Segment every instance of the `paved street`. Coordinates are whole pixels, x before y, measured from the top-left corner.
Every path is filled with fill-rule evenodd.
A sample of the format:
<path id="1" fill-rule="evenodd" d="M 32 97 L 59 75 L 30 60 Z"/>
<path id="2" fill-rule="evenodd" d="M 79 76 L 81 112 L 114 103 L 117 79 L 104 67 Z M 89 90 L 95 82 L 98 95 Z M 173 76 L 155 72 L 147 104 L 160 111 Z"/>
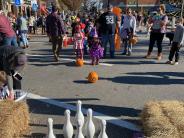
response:
<path id="1" fill-rule="evenodd" d="M 30 48 L 25 50 L 27 51 L 29 60 L 28 65 L 24 72 L 23 89 L 31 93 L 28 97 L 27 102 L 30 108 L 31 116 L 31 120 L 30 122 L 32 137 L 39 138 L 45 137 L 47 133 L 47 118 L 51 116 L 54 120 L 54 132 L 58 138 L 62 137 L 62 127 L 65 119 L 63 115 L 64 113 L 65 107 L 72 108 L 70 105 L 74 105 L 80 99 L 83 103 L 83 108 L 85 109 L 92 108 L 96 113 L 103 114 L 101 118 L 110 117 L 115 117 L 107 123 L 107 133 L 110 138 L 131 138 L 136 132 L 134 127 L 141 127 L 139 116 L 144 105 L 147 101 L 154 100 L 184 100 L 183 86 L 184 82 L 184 76 L 183 69 L 184 71 L 183 56 L 181 58 L 179 65 L 175 66 L 164 64 L 167 60 L 169 50 L 168 41 L 166 38 L 164 42 L 164 59 L 160 61 L 156 61 L 156 48 L 154 49 L 153 58 L 151 59 L 144 59 L 148 46 L 148 38 L 144 35 L 140 35 L 138 44 L 134 48 L 133 55 L 130 57 L 121 55 L 118 51 L 115 59 L 103 59 L 102 62 L 105 63 L 97 66 L 91 66 L 88 62 L 82 67 L 76 67 L 74 62 L 75 58 L 74 53 L 71 46 L 62 49 L 59 63 L 54 61 L 51 49 L 52 48 L 46 36 L 42 36 L 32 37 L 30 43 Z M 91 71 L 95 71 L 99 74 L 100 80 L 94 84 L 89 84 L 86 78 Z M 95 119 L 96 130 L 97 130 L 96 134 L 99 135 L 99 123 L 98 119 Z M 89 56 L 84 59 L 90 62 Z M 74 111 L 72 111 L 72 116 L 76 115 Z M 72 117 L 72 122 L 74 122 L 74 118 Z M 43 97 L 47 97 L 47 99 L 43 99 Z"/>

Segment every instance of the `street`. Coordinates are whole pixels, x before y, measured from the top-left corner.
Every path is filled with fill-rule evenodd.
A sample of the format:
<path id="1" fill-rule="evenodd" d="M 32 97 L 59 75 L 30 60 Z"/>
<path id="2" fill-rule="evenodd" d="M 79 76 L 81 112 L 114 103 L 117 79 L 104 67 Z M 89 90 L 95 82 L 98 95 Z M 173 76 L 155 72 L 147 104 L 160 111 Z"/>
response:
<path id="1" fill-rule="evenodd" d="M 97 66 L 90 65 L 90 60 L 89 56 L 84 57 L 84 59 L 87 63 L 82 67 L 77 67 L 75 64 L 75 57 L 72 46 L 62 49 L 60 56 L 59 62 L 54 62 L 54 58 L 52 55 L 52 47 L 46 36 L 32 36 L 30 42 L 30 48 L 26 49 L 28 57 L 28 64 L 23 74 L 23 90 L 24 90 L 30 93 L 26 99 L 30 109 L 31 121 L 30 119 L 31 135 L 25 136 L 25 137 L 45 138 L 48 131 L 47 126 L 47 118 L 51 117 L 54 121 L 54 132 L 58 138 L 63 137 L 62 127 L 65 121 L 64 112 L 67 108 L 72 111 L 71 118 L 74 125 L 74 118 L 76 109 L 74 109 L 77 100 L 81 100 L 83 104 L 82 106 L 84 111 L 89 108 L 92 108 L 96 115 L 100 115 L 102 119 L 107 119 L 107 133 L 110 138 L 130 138 L 141 133 L 141 122 L 139 117 L 142 109 L 145 103 L 151 100 L 183 100 L 184 96 L 183 90 L 184 88 L 184 72 L 183 55 L 181 54 L 180 64 L 176 66 L 164 64 L 167 60 L 169 51 L 168 40 L 164 39 L 163 47 L 164 51 L 164 58 L 160 61 L 156 61 L 157 49 L 155 46 L 152 59 L 143 59 L 147 52 L 149 42 L 149 38 L 143 34 L 139 34 L 139 42 L 133 48 L 133 52 L 132 56 L 123 56 L 120 51 L 116 53 L 116 59 L 111 59 L 109 58 L 101 60 L 101 64 Z M 100 80 L 93 84 L 87 82 L 87 76 L 92 71 L 96 71 L 98 73 Z M 96 128 L 96 138 L 100 132 L 98 116 L 94 120 Z"/>

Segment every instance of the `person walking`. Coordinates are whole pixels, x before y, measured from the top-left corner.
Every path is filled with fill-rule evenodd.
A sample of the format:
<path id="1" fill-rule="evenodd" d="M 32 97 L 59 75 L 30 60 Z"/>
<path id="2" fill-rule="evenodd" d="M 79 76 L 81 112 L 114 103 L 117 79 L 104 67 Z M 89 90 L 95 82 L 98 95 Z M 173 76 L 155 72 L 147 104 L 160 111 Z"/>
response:
<path id="1" fill-rule="evenodd" d="M 99 28 L 101 32 L 102 40 L 102 46 L 104 49 L 104 58 L 106 57 L 107 45 L 109 41 L 110 44 L 110 57 L 113 58 L 114 58 L 115 48 L 115 41 L 114 43 L 115 37 L 115 32 L 117 24 L 118 26 L 118 21 L 119 21 L 117 16 L 112 12 L 113 8 L 113 6 L 112 5 L 108 5 L 107 12 L 103 13 L 99 18 L 98 22 L 100 26 L 99 27 L 101 28 Z"/>
<path id="2" fill-rule="evenodd" d="M 49 31 L 50 31 L 49 33 L 51 37 L 52 43 L 52 48 L 55 60 L 56 61 L 60 60 L 59 59 L 59 54 L 62 47 L 63 38 L 66 34 L 66 30 L 65 29 L 63 20 L 60 18 L 62 17 L 57 14 L 58 10 L 57 7 L 53 6 L 52 8 L 52 12 L 49 20 Z"/>
<path id="3" fill-rule="evenodd" d="M 165 13 L 165 7 L 164 5 L 160 5 L 159 10 L 158 8 L 158 13 L 152 17 L 150 17 L 149 22 L 150 25 L 151 23 L 151 28 L 150 39 L 149 48 L 146 56 L 144 57 L 146 58 L 150 58 L 151 56 L 152 50 L 153 52 L 153 47 L 156 41 L 157 43 L 158 50 L 157 59 L 160 60 L 162 59 L 162 43 L 164 36 L 164 35 L 166 32 L 166 26 L 168 22 L 168 18 L 166 14 Z"/>
<path id="4" fill-rule="evenodd" d="M 132 53 L 132 45 L 130 41 L 131 37 L 132 39 L 134 35 L 135 37 L 136 31 L 136 19 L 132 14 L 132 10 L 129 8 L 128 8 L 126 13 L 128 14 L 122 16 L 121 26 L 120 33 L 121 38 L 124 45 L 124 49 L 122 54 L 125 55 L 126 55 L 130 56 Z"/>

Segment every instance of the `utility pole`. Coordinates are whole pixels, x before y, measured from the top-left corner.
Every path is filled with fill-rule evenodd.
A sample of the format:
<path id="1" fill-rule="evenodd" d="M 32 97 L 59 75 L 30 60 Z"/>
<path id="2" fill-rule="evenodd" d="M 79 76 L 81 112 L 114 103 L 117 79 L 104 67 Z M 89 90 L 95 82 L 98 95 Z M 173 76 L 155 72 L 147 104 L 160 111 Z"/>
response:
<path id="1" fill-rule="evenodd" d="M 184 0 L 182 0 L 182 4 L 181 13 L 181 18 L 183 18 L 183 14 L 184 6 Z"/>

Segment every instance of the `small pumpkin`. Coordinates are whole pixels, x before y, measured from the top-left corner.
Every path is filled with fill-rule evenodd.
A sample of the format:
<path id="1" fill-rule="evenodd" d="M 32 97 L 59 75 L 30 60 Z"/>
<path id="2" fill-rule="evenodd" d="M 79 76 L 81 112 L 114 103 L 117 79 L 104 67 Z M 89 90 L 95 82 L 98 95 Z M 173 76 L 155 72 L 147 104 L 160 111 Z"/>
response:
<path id="1" fill-rule="evenodd" d="M 130 43 L 133 45 L 135 45 L 138 41 L 137 37 L 134 37 L 130 39 Z"/>
<path id="2" fill-rule="evenodd" d="M 94 72 L 90 72 L 88 76 L 88 82 L 93 83 L 95 83 L 98 79 L 98 74 L 97 73 L 93 71 Z"/>
<path id="3" fill-rule="evenodd" d="M 81 67 L 82 66 L 84 65 L 84 61 L 81 59 L 77 59 L 76 61 L 76 65 Z"/>

